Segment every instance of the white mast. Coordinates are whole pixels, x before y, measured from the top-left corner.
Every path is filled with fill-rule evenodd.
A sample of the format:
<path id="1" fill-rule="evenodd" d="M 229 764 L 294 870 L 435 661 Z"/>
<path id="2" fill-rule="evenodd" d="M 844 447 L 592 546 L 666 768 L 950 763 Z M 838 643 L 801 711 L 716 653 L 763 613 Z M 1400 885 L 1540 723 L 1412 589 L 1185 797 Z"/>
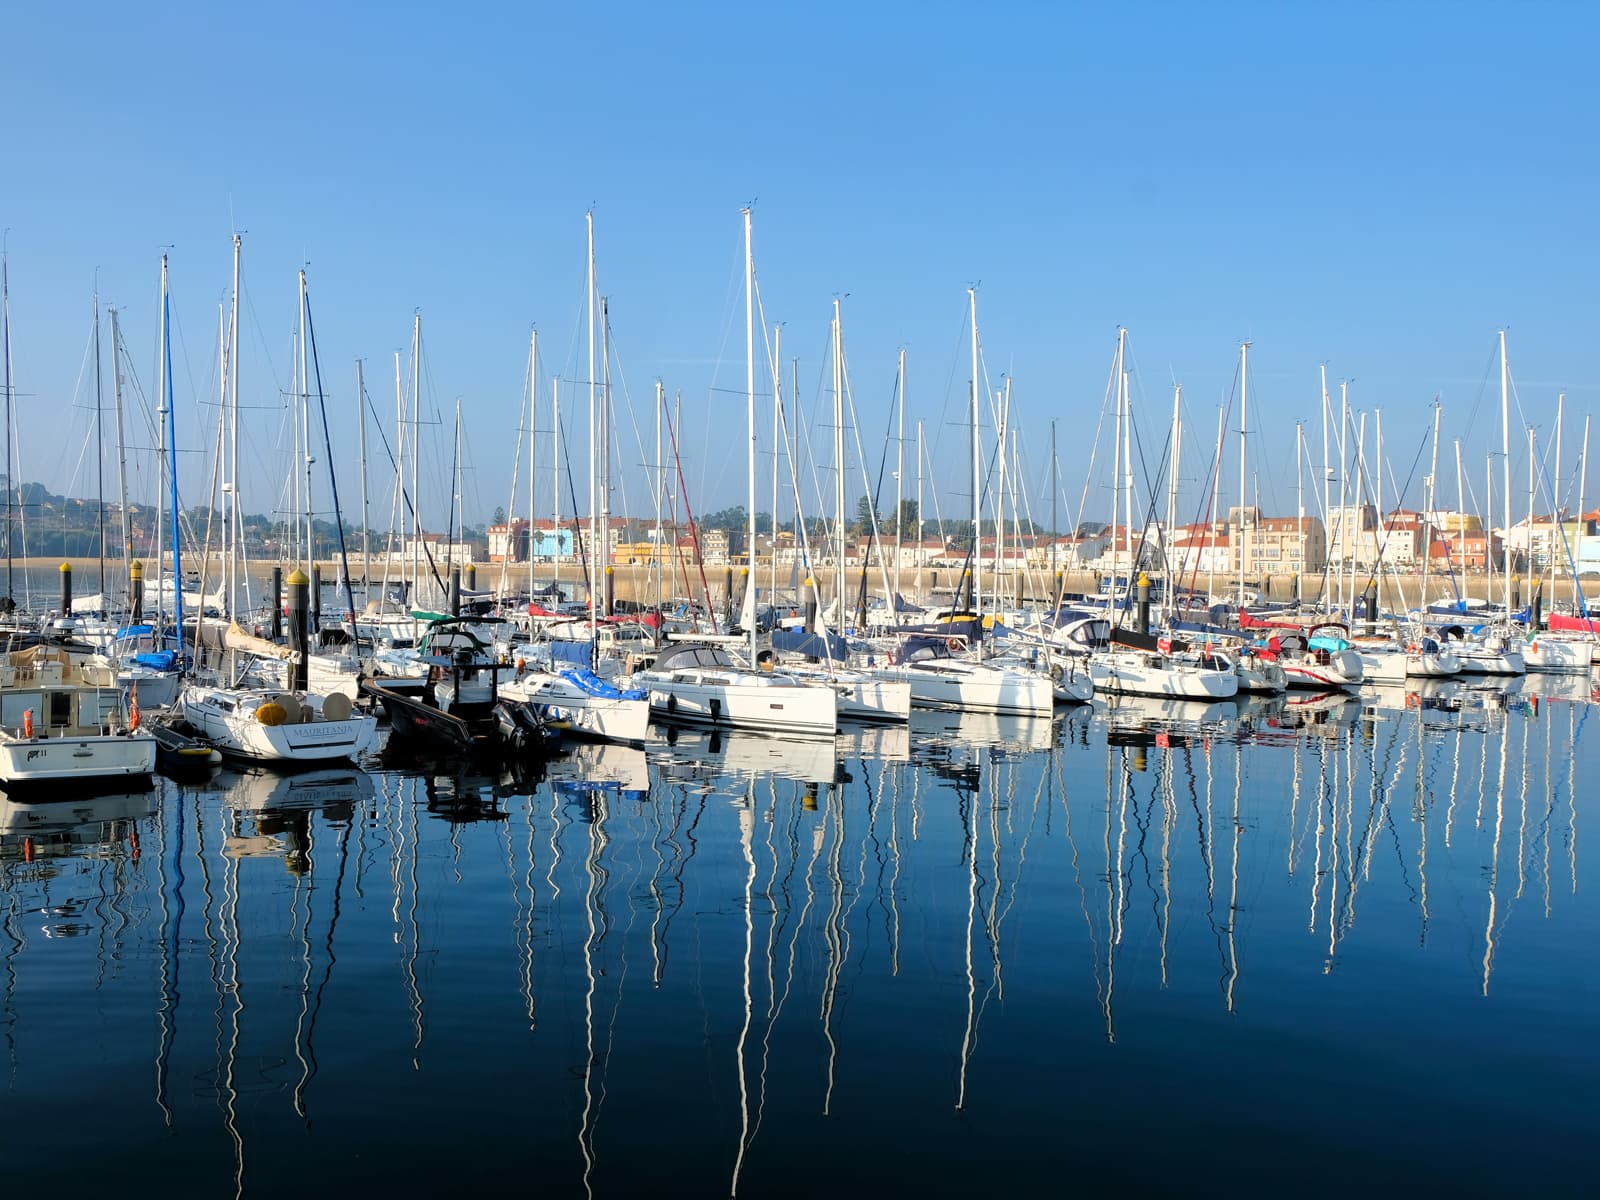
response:
<path id="1" fill-rule="evenodd" d="M 529 389 L 528 468 L 528 540 L 527 544 L 529 599 L 531 604 L 535 586 L 533 549 L 536 517 L 537 399 L 537 327 L 530 331 Z"/>
<path id="2" fill-rule="evenodd" d="M 422 529 L 420 519 L 421 498 L 419 491 L 420 427 L 420 311 L 414 315 L 412 358 L 412 389 L 411 526 L 413 530 L 411 603 L 414 607 L 419 601 Z"/>
<path id="3" fill-rule="evenodd" d="M 1305 548 L 1307 541 L 1303 484 L 1303 467 L 1305 450 L 1303 422 L 1296 421 L 1296 470 L 1297 516 L 1296 536 L 1300 551 L 1300 568 L 1295 574 L 1295 600 L 1297 607 L 1303 602 L 1303 576 L 1306 564 Z"/>
<path id="4" fill-rule="evenodd" d="M 228 605 L 227 615 L 232 618 L 238 615 L 237 592 L 239 580 L 237 557 L 240 531 L 238 468 L 238 429 L 239 409 L 238 376 L 240 281 L 241 236 L 236 232 L 233 237 L 234 254 L 233 265 L 233 284 L 229 362 L 230 379 L 229 394 L 232 419 L 228 421 L 230 435 L 227 452 L 229 457 L 228 483 L 226 489 L 230 511 L 227 525 L 229 550 L 227 567 L 228 579 L 227 597 Z M 181 580 L 175 580 L 175 585 L 181 587 Z"/>
<path id="5" fill-rule="evenodd" d="M 396 349 L 393 356 L 397 435 L 396 470 L 393 495 L 402 498 L 406 495 L 404 486 L 407 443 L 401 353 Z M 391 548 L 386 560 L 384 574 L 384 588 L 387 593 L 390 564 L 393 560 L 393 542 L 394 528 L 391 524 L 389 543 Z M 393 499 L 391 505 L 391 522 L 397 522 L 403 535 L 407 525 L 407 517 L 404 511 L 396 513 Z M 405 545 L 402 539 L 401 548 L 401 582 L 404 589 L 404 573 Z"/>
<path id="6" fill-rule="evenodd" d="M 1214 460 L 1218 465 L 1217 485 L 1213 490 L 1213 496 L 1207 507 L 1212 519 L 1205 533 L 1208 566 L 1207 581 L 1208 604 L 1216 594 L 1215 583 L 1215 570 L 1217 554 L 1215 544 L 1215 493 L 1220 490 L 1220 468 L 1224 443 L 1226 413 L 1225 409 L 1219 406 L 1218 415 L 1218 428 L 1214 456 Z"/>
<path id="7" fill-rule="evenodd" d="M 663 581 L 662 559 L 663 549 L 662 513 L 664 504 L 666 476 L 663 445 L 664 383 L 659 377 L 656 381 L 655 394 L 656 465 L 654 475 L 655 524 L 654 573 L 654 600 L 658 609 L 662 601 Z"/>
<path id="8" fill-rule="evenodd" d="M 1536 432 L 1534 426 L 1527 426 L 1529 460 L 1528 481 L 1528 500 L 1525 548 L 1525 560 L 1526 572 L 1529 578 L 1529 595 L 1528 600 L 1531 605 L 1533 582 L 1534 563 L 1533 556 L 1533 531 L 1536 501 Z"/>
<path id="9" fill-rule="evenodd" d="M 1117 531 L 1122 495 L 1123 476 L 1122 467 L 1122 450 L 1124 434 L 1124 410 L 1126 375 L 1123 367 L 1126 330 L 1119 327 L 1115 372 L 1117 390 L 1115 435 L 1112 465 L 1114 480 L 1111 531 L 1111 562 L 1112 584 L 1110 591 L 1111 614 L 1114 618 L 1118 595 L 1118 538 Z"/>
<path id="10" fill-rule="evenodd" d="M 741 600 L 741 618 L 747 626 L 750 665 L 755 666 L 757 651 L 757 640 L 754 599 L 756 583 L 756 553 L 755 534 L 757 433 L 755 411 L 754 306 L 754 274 L 751 209 L 747 206 L 742 210 L 745 251 L 746 326 L 747 450 L 746 594 Z"/>
<path id="11" fill-rule="evenodd" d="M 1239 531 L 1240 535 L 1238 589 L 1238 606 L 1242 610 L 1245 604 L 1245 577 L 1248 546 L 1249 511 L 1246 487 L 1247 473 L 1246 457 L 1248 401 L 1248 350 L 1250 343 L 1246 341 L 1241 343 L 1241 421 L 1239 433 L 1240 456 L 1239 467 L 1240 486 L 1239 491 L 1240 500 Z"/>
<path id="12" fill-rule="evenodd" d="M 1561 514 L 1561 497 L 1564 487 L 1563 475 L 1561 471 L 1565 392 L 1559 392 L 1558 397 L 1554 453 L 1555 457 L 1552 470 L 1554 485 L 1552 489 L 1552 520 L 1555 526 L 1548 554 L 1547 574 L 1549 581 L 1549 595 L 1553 600 L 1555 589 L 1555 561 L 1558 547 L 1564 548 L 1565 540 Z"/>
<path id="13" fill-rule="evenodd" d="M 364 593 L 370 584 L 370 544 L 367 446 L 366 442 L 365 397 L 362 361 L 359 357 L 356 361 L 356 391 L 358 414 L 358 439 L 361 468 L 361 507 L 363 555 L 362 562 L 362 577 Z"/>
<path id="14" fill-rule="evenodd" d="M 598 509 L 598 480 L 596 454 L 597 398 L 597 377 L 595 307 L 595 276 L 593 214 L 591 209 L 586 215 L 588 253 L 586 269 L 586 316 L 588 343 L 589 510 L 590 522 L 588 563 L 591 648 L 598 644 L 597 623 L 600 600 L 598 590 L 601 586 L 596 559 L 595 525 Z"/>
<path id="15" fill-rule="evenodd" d="M 896 609 L 901 588 L 901 570 L 903 555 L 903 467 L 906 353 L 903 346 L 899 352 L 897 423 L 896 451 L 897 455 L 895 475 L 896 485 L 896 503 L 894 516 L 896 535 L 894 586 L 895 598 L 891 600 L 891 619 L 897 622 Z"/>
<path id="16" fill-rule="evenodd" d="M 133 557 L 133 550 L 130 517 L 128 506 L 126 470 L 126 448 L 124 431 L 123 378 L 120 353 L 121 341 L 118 326 L 118 311 L 115 307 L 108 309 L 111 321 L 113 350 L 113 384 L 117 431 L 118 455 L 118 476 L 124 570 Z M 164 370 L 158 370 L 157 374 L 164 377 Z"/>
<path id="17" fill-rule="evenodd" d="M 1499 330 L 1502 425 L 1504 531 L 1502 547 L 1503 553 L 1503 582 L 1505 611 L 1508 622 L 1511 615 L 1511 561 L 1510 542 L 1511 520 L 1510 478 L 1509 401 L 1509 373 L 1505 329 Z"/>
<path id="18" fill-rule="evenodd" d="M 781 323 L 775 323 L 773 329 L 774 338 L 771 365 L 773 393 L 772 468 L 772 500 L 769 518 L 769 602 L 776 605 L 778 589 L 776 553 L 777 549 L 780 455 L 783 421 L 783 412 L 781 368 Z"/>
<path id="19" fill-rule="evenodd" d="M 1164 592 L 1169 619 L 1174 610 L 1176 594 L 1176 579 L 1179 572 L 1173 561 L 1172 550 L 1176 529 L 1178 506 L 1178 480 L 1180 460 L 1181 426 L 1181 385 L 1175 385 L 1171 429 L 1172 452 L 1170 458 L 1166 531 L 1163 537 L 1163 546 L 1167 570 L 1167 576 Z M 1052 487 L 1054 490 L 1054 463 L 1052 463 Z"/>
<path id="20" fill-rule="evenodd" d="M 845 529 L 845 477 L 843 414 L 842 315 L 840 298 L 834 299 L 834 315 L 832 329 L 833 385 L 834 399 L 834 443 L 836 520 L 835 539 L 835 604 L 837 611 L 837 631 L 842 633 L 845 619 L 844 598 L 845 575 L 844 560 L 847 544 Z"/>
<path id="21" fill-rule="evenodd" d="M 971 319 L 971 485 L 972 489 L 971 506 L 971 577 L 969 581 L 969 596 L 974 611 L 980 618 L 980 644 L 981 640 L 981 502 L 981 460 L 979 346 L 975 287 L 969 287 Z"/>
<path id="22" fill-rule="evenodd" d="M 1132 524 L 1134 493 L 1134 477 L 1131 465 L 1131 454 L 1132 432 L 1130 379 L 1124 352 L 1121 356 L 1121 366 L 1119 374 L 1121 380 L 1123 417 L 1122 463 L 1124 504 L 1125 508 L 1124 529 L 1128 552 L 1127 594 L 1131 595 L 1137 578 L 1135 574 L 1137 551 L 1132 532 Z"/>
<path id="23" fill-rule="evenodd" d="M 922 513 L 923 473 L 923 422 L 919 419 L 917 423 L 917 511 L 916 534 L 916 584 L 920 599 L 922 574 L 923 550 L 923 517 Z"/>
<path id="24" fill-rule="evenodd" d="M 1587 458 L 1589 439 L 1589 417 L 1586 413 L 1584 423 L 1584 431 L 1580 465 L 1580 477 L 1577 502 L 1577 525 L 1576 546 L 1574 557 L 1578 564 L 1577 568 L 1573 573 L 1573 602 L 1578 605 L 1580 615 L 1588 616 L 1587 607 L 1583 600 L 1576 576 L 1581 572 L 1582 552 L 1586 526 L 1583 520 L 1584 503 L 1586 488 Z"/>
<path id="25" fill-rule="evenodd" d="M 561 433 L 559 375 L 552 377 L 553 462 L 554 498 L 553 513 L 555 528 L 553 554 L 553 580 L 556 584 L 556 599 L 560 598 L 559 580 L 562 554 L 561 539 L 561 524 L 562 502 L 561 475 L 563 463 L 561 447 Z"/>
<path id="26" fill-rule="evenodd" d="M 1337 441 L 1340 455 L 1339 478 L 1339 507 L 1340 551 L 1337 580 L 1338 606 L 1350 616 L 1350 603 L 1346 596 L 1345 582 L 1347 563 L 1353 591 L 1354 569 L 1354 556 L 1349 545 L 1348 479 L 1350 472 L 1348 449 L 1349 410 L 1348 403 L 1348 380 L 1340 380 L 1341 407 Z"/>

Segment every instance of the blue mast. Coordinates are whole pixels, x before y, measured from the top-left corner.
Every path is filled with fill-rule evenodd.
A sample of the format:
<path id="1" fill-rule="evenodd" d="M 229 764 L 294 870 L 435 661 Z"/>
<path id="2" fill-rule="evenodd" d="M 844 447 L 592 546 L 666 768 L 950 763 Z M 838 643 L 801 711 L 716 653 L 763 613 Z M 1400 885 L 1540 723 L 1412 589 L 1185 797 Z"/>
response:
<path id="1" fill-rule="evenodd" d="M 167 255 L 162 256 L 163 349 L 165 392 L 167 401 L 166 422 L 166 436 L 169 465 L 169 490 L 171 517 L 171 535 L 175 597 L 175 614 L 177 629 L 177 661 L 180 674 L 184 672 L 184 610 L 183 605 L 180 530 L 176 473 L 175 410 L 172 386 L 173 378 L 170 339 L 170 301 L 167 284 Z"/>

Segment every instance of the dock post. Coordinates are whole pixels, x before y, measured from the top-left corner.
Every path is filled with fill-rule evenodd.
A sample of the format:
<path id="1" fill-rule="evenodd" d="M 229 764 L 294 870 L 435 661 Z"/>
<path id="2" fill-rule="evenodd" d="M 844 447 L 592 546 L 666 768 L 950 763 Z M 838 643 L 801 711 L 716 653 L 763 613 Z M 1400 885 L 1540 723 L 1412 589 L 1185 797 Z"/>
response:
<path id="1" fill-rule="evenodd" d="M 814 579 L 808 577 L 804 583 L 805 597 L 804 608 L 805 632 L 810 633 L 816 632 L 817 603 Z"/>
<path id="2" fill-rule="evenodd" d="M 452 616 L 459 616 L 460 609 L 461 572 L 459 566 L 451 566 L 449 581 L 449 611 Z"/>
<path id="3" fill-rule="evenodd" d="M 309 613 L 309 633 L 313 642 L 320 640 L 322 583 L 320 567 L 314 564 L 310 567 Z"/>
<path id="4" fill-rule="evenodd" d="M 70 621 L 72 609 L 72 569 L 70 563 L 62 562 L 59 567 L 61 584 L 60 601 L 60 610 L 62 618 Z"/>
<path id="5" fill-rule="evenodd" d="M 282 620 L 284 608 L 283 573 L 281 565 L 272 567 L 271 582 L 271 618 L 269 636 L 272 641 L 279 641 L 283 636 Z"/>
<path id="6" fill-rule="evenodd" d="M 142 561 L 134 560 L 129 563 L 131 623 L 138 624 L 142 622 L 143 616 L 143 596 L 144 590 Z"/>
<path id="7" fill-rule="evenodd" d="M 1149 634 L 1150 593 L 1151 582 L 1147 575 L 1142 571 L 1137 581 L 1137 599 L 1136 628 L 1139 633 Z"/>
<path id="8" fill-rule="evenodd" d="M 306 690 L 310 647 L 308 632 L 309 608 L 309 581 L 307 576 L 297 568 L 287 578 L 289 625 L 289 645 L 296 654 L 290 665 L 289 687 L 291 691 L 302 692 Z"/>
<path id="9" fill-rule="evenodd" d="M 615 610 L 615 587 L 614 566 L 608 565 L 604 568 L 602 592 L 603 616 L 611 616 Z"/>

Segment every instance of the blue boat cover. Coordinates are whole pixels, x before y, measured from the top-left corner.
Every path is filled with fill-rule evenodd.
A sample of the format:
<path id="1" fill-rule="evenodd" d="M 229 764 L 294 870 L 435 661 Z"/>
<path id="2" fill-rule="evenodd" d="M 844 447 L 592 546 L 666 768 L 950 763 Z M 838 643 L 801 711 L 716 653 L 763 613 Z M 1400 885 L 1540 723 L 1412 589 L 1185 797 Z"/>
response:
<path id="1" fill-rule="evenodd" d="M 136 664 L 160 671 L 171 671 L 176 669 L 178 656 L 175 651 L 169 650 L 144 653 L 138 653 L 132 657 Z"/>
<path id="2" fill-rule="evenodd" d="M 592 660 L 591 642 L 586 641 L 566 640 L 555 640 L 550 643 L 552 663 L 563 662 L 586 667 Z"/>
<path id="3" fill-rule="evenodd" d="M 648 698 L 648 691 L 644 689 L 619 689 L 588 670 L 562 671 L 562 677 L 588 694 L 597 698 L 612 699 L 643 700 Z"/>
<path id="4" fill-rule="evenodd" d="M 813 634 L 801 629 L 781 629 L 773 630 L 772 644 L 774 651 L 800 654 L 808 657 L 825 658 L 836 661 L 844 661 L 848 656 L 847 642 L 839 634 Z"/>

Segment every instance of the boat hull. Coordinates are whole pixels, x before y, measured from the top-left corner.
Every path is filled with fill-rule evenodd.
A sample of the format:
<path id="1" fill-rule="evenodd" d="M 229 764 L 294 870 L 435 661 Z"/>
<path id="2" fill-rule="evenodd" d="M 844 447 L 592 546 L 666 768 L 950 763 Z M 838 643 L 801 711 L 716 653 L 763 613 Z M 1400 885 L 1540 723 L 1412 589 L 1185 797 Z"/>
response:
<path id="1" fill-rule="evenodd" d="M 834 690 L 825 686 L 777 687 L 763 683 L 671 681 L 649 681 L 649 712 L 668 721 L 689 724 L 808 734 L 832 735 L 837 731 L 838 707 Z"/>
<path id="2" fill-rule="evenodd" d="M 93 782 L 106 779 L 148 776 L 155 770 L 157 742 L 147 733 L 31 738 L 13 736 L 9 731 L 0 730 L 0 783 L 8 788 Z"/>

